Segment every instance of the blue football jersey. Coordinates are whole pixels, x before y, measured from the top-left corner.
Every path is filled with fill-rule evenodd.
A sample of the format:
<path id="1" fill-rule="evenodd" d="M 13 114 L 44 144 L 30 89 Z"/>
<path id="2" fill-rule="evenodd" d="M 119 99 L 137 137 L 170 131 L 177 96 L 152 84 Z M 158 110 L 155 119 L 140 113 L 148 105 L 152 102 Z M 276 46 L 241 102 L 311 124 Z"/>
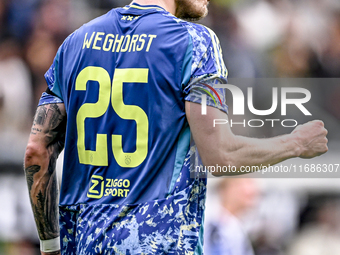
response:
<path id="1" fill-rule="evenodd" d="M 59 49 L 52 65 L 45 76 L 50 93 L 43 93 L 39 105 L 64 102 L 67 113 L 67 124 L 63 173 L 60 194 L 60 217 L 62 254 L 202 254 L 203 223 L 206 180 L 199 178 L 190 178 L 191 160 L 196 156 L 196 149 L 190 141 L 190 131 L 185 113 L 185 101 L 200 102 L 202 93 L 208 94 L 207 104 L 227 112 L 223 90 L 214 88 L 215 84 L 226 83 L 227 71 L 223 62 L 219 43 L 215 34 L 209 28 L 178 19 L 159 6 L 142 6 L 134 3 L 123 8 L 118 8 L 84 25 L 68 37 Z"/>

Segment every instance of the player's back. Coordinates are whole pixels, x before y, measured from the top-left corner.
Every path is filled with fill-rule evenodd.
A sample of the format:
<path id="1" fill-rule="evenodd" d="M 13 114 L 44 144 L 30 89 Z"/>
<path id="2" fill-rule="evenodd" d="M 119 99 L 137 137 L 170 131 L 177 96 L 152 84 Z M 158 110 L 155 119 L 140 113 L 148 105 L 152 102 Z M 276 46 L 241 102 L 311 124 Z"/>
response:
<path id="1" fill-rule="evenodd" d="M 82 189 L 91 188 L 85 192 L 78 188 L 67 192 L 69 197 L 60 203 L 67 205 L 101 200 L 102 203 L 138 203 L 166 197 L 168 191 L 163 187 L 169 187 L 176 158 L 177 143 L 181 132 L 185 127 L 184 96 L 181 85 L 183 78 L 182 69 L 189 39 L 185 29 L 157 8 L 141 9 L 131 7 L 127 9 L 116 9 L 80 28 L 68 39 L 60 56 L 60 61 L 63 61 L 62 82 L 65 86 L 61 89 L 68 115 L 68 126 L 66 144 L 66 162 L 64 184 L 76 179 Z M 101 180 L 105 181 L 103 190 L 100 186 Z M 73 185 L 67 185 L 67 189 L 73 189 Z M 117 190 L 116 181 L 121 187 Z"/>
<path id="2" fill-rule="evenodd" d="M 159 7 L 133 4 L 127 7 L 115 9 L 83 26 L 72 34 L 64 43 L 58 53 L 54 64 L 47 74 L 56 86 L 52 90 L 65 104 L 68 118 L 66 137 L 64 167 L 60 201 L 61 209 L 61 232 L 65 234 L 64 253 L 76 249 L 79 254 L 162 254 L 162 252 L 195 252 L 197 246 L 203 211 L 205 188 L 198 180 L 190 179 L 188 163 L 191 154 L 189 148 L 190 134 L 184 111 L 185 97 L 183 86 L 188 82 L 191 75 L 192 54 L 192 40 L 186 28 L 173 16 Z"/>

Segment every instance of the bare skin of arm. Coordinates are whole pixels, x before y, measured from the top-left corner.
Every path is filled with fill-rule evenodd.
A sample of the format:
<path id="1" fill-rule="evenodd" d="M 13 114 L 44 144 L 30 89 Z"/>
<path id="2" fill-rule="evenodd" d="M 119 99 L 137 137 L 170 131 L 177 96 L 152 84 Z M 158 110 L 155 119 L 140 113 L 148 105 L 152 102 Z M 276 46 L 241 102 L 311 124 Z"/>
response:
<path id="1" fill-rule="evenodd" d="M 50 104 L 38 106 L 35 116 L 25 155 L 24 166 L 31 204 L 36 224 L 40 240 L 47 240 L 55 238 L 59 236 L 58 196 L 57 178 L 55 168 L 57 158 L 64 146 L 66 119 L 66 114 L 64 104 Z M 47 253 L 41 252 L 41 254 L 58 255 L 60 251 Z"/>
<path id="2" fill-rule="evenodd" d="M 241 166 L 258 166 L 273 165 L 293 157 L 310 158 L 315 157 L 327 152 L 327 132 L 322 121 L 312 121 L 296 127 L 291 134 L 265 139 L 258 139 L 234 135 L 228 125 L 219 125 L 213 126 L 213 119 L 229 119 L 226 114 L 216 108 L 207 106 L 207 115 L 201 115 L 201 105 L 196 103 L 186 102 L 186 114 L 194 140 L 196 144 L 201 157 L 202 161 L 205 166 L 213 166 L 217 164 L 220 166 L 236 166 L 238 172 L 234 173 L 212 173 L 217 176 L 222 175 L 243 174 L 239 171 Z"/>

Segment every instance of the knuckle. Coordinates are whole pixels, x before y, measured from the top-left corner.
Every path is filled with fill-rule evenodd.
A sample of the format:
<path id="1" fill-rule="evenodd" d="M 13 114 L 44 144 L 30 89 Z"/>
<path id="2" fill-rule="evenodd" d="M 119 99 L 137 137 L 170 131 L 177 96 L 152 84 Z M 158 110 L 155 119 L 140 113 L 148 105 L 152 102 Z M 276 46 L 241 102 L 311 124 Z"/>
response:
<path id="1" fill-rule="evenodd" d="M 324 126 L 324 122 L 321 120 L 317 120 L 317 124 L 323 127 Z"/>
<path id="2" fill-rule="evenodd" d="M 328 130 L 326 129 L 324 129 L 325 135 L 329 134 L 328 133 Z"/>

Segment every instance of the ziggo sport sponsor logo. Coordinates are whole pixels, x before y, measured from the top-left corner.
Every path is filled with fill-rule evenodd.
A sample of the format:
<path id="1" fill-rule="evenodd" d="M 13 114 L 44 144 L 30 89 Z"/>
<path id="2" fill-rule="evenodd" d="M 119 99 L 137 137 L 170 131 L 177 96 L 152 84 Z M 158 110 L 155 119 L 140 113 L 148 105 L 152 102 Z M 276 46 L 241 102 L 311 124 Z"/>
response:
<path id="1" fill-rule="evenodd" d="M 92 198 L 99 199 L 103 197 L 103 196 L 122 197 L 127 197 L 128 194 L 130 190 L 129 188 L 130 186 L 130 181 L 127 179 L 110 179 L 106 178 L 105 182 L 103 176 L 93 175 L 91 179 L 91 181 L 89 189 L 87 195 L 87 197 Z"/>

